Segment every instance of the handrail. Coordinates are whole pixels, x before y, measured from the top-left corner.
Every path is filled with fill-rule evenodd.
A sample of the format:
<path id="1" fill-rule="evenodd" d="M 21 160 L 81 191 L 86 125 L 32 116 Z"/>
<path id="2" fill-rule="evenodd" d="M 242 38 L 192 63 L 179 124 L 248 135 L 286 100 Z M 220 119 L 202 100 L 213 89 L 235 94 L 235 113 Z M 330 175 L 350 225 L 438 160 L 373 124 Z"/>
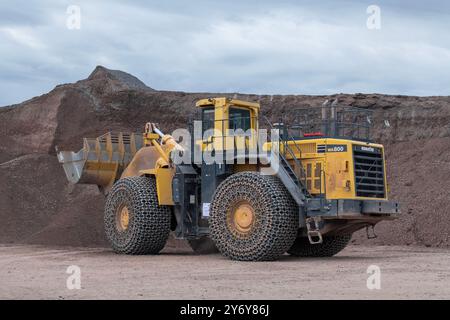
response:
<path id="1" fill-rule="evenodd" d="M 351 139 L 365 141 L 371 141 L 370 137 L 372 125 L 370 119 L 373 115 L 374 110 L 350 106 L 339 105 L 335 104 L 331 109 L 325 109 L 324 105 L 315 107 L 314 106 L 291 109 L 288 113 L 283 115 L 283 122 L 288 130 L 293 129 L 298 131 L 300 136 L 309 130 L 321 130 L 325 137 Z M 334 115 L 330 117 L 327 110 L 331 110 Z M 286 125 L 287 122 L 291 125 Z"/>
<path id="2" fill-rule="evenodd" d="M 288 142 L 286 139 L 285 144 L 285 150 L 288 150 L 290 154 L 296 165 L 301 171 L 301 175 L 303 175 L 306 179 L 306 174 L 303 167 L 293 151 L 287 143 Z M 301 182 L 304 187 L 305 185 L 304 180 L 300 179 L 296 174 L 296 176 L 300 183 Z M 295 170 L 291 169 L 295 174 Z M 290 167 L 289 163 L 288 164 Z M 306 186 L 305 189 L 306 191 Z"/>
<path id="3" fill-rule="evenodd" d="M 306 183 L 305 179 L 303 179 L 299 178 L 292 167 L 287 160 L 285 156 L 286 154 L 286 150 L 288 150 L 293 160 L 297 167 L 301 170 L 301 174 L 306 178 L 306 174 L 303 167 L 301 163 L 295 155 L 295 154 L 291 149 L 287 142 L 289 142 L 288 141 L 280 137 L 282 139 L 280 139 L 284 146 L 283 150 L 285 154 L 284 157 L 280 152 L 279 154 L 288 166 L 290 170 L 294 173 L 297 180 L 302 186 L 305 192 L 308 193 L 308 191 L 306 188 Z M 272 124 L 265 115 L 263 118 L 269 126 L 271 129 L 275 129 Z M 292 137 L 289 137 L 290 140 L 294 142 L 294 144 L 299 151 L 301 156 L 301 151 L 295 141 Z"/>

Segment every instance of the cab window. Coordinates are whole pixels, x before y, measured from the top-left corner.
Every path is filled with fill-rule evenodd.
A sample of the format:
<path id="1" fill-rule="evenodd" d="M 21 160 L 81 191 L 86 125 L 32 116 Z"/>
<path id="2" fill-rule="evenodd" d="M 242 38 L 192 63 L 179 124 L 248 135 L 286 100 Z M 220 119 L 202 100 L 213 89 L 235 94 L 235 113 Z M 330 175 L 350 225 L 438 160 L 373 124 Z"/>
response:
<path id="1" fill-rule="evenodd" d="M 251 125 L 250 110 L 246 109 L 232 108 L 230 108 L 229 113 L 229 129 L 234 129 L 232 130 L 241 129 L 244 131 L 246 131 L 251 128 Z"/>
<path id="2" fill-rule="evenodd" d="M 205 131 L 206 131 L 210 129 L 214 129 L 214 117 L 215 115 L 214 108 L 204 108 L 202 114 L 202 132 L 204 135 Z"/>

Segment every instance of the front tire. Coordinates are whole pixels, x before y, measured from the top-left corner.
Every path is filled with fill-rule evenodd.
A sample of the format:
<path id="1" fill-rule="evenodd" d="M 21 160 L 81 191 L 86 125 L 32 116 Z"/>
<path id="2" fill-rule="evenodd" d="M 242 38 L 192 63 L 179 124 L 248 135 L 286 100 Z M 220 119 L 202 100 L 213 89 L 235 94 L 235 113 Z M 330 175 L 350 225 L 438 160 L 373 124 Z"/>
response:
<path id="1" fill-rule="evenodd" d="M 213 197 L 210 212 L 210 234 L 218 249 L 222 254 L 234 260 L 249 261 L 257 261 L 276 260 L 291 247 L 296 238 L 298 225 L 298 210 L 296 204 L 280 180 L 274 176 L 262 175 L 256 172 L 242 172 L 230 176 L 219 185 Z"/>
<path id="2" fill-rule="evenodd" d="M 170 210 L 168 206 L 159 206 L 156 188 L 156 182 L 154 177 L 128 177 L 117 181 L 114 185 L 107 197 L 105 208 L 104 221 L 106 235 L 114 251 L 118 253 L 129 254 L 157 254 L 164 248 L 170 232 Z"/>
<path id="3" fill-rule="evenodd" d="M 289 250 L 288 253 L 294 256 L 301 257 L 330 257 L 335 255 L 341 251 L 347 246 L 351 239 L 351 234 L 348 235 L 324 236 L 322 244 L 311 244 L 307 237 L 301 237 L 297 238 L 292 246 Z"/>

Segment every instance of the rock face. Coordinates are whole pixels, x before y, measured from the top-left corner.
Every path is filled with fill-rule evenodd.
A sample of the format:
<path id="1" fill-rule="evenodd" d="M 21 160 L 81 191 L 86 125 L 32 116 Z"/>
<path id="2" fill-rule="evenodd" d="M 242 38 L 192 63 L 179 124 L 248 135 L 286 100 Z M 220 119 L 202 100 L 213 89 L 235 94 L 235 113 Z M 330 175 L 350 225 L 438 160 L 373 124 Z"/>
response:
<path id="1" fill-rule="evenodd" d="M 75 83 L 58 86 L 50 92 L 17 105 L 0 108 L 0 225 L 0 242 L 37 243 L 61 245 L 92 246 L 105 245 L 102 217 L 104 199 L 94 186 L 68 184 L 55 156 L 55 146 L 68 150 L 77 150 L 82 147 L 82 137 L 95 137 L 109 131 L 141 132 L 146 121 L 157 122 L 166 133 L 186 125 L 189 117 L 194 111 L 195 101 L 201 98 L 219 96 L 233 97 L 233 94 L 205 94 L 157 91 L 148 87 L 137 78 L 124 72 L 111 70 L 98 66 L 88 78 Z M 369 243 L 388 244 L 417 244 L 433 246 L 449 246 L 450 222 L 450 110 L 450 97 L 425 97 L 391 96 L 375 94 L 361 94 L 349 95 L 342 94 L 330 96 L 237 95 L 241 100 L 260 101 L 263 114 L 273 120 L 295 108 L 319 106 L 327 99 L 338 99 L 340 103 L 374 110 L 374 123 L 373 136 L 375 140 L 385 144 L 388 158 L 388 174 L 392 198 L 401 201 L 403 212 L 400 219 L 394 222 L 384 222 L 377 226 L 376 231 L 379 237 Z M 361 232 L 354 235 L 354 243 L 367 242 Z"/>

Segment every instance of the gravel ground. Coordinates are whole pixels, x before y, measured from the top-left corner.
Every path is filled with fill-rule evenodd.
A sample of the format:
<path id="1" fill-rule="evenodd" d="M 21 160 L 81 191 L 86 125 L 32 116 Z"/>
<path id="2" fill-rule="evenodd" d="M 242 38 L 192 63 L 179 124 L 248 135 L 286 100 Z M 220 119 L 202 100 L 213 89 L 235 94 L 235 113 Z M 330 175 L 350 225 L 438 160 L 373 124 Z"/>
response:
<path id="1" fill-rule="evenodd" d="M 409 246 L 350 246 L 333 258 L 320 259 L 314 258 L 294 258 L 286 255 L 278 262 L 233 262 L 219 255 L 199 256 L 186 251 L 169 249 L 157 256 L 133 256 L 117 255 L 104 248 L 84 248 L 2 245 L 0 249 L 0 299 L 7 299 L 444 299 L 450 299 L 450 250 Z M 67 289 L 67 267 L 77 265 L 81 271 L 81 289 Z M 381 288 L 369 290 L 367 286 L 367 268 L 372 265 L 379 266 L 381 274 Z"/>

